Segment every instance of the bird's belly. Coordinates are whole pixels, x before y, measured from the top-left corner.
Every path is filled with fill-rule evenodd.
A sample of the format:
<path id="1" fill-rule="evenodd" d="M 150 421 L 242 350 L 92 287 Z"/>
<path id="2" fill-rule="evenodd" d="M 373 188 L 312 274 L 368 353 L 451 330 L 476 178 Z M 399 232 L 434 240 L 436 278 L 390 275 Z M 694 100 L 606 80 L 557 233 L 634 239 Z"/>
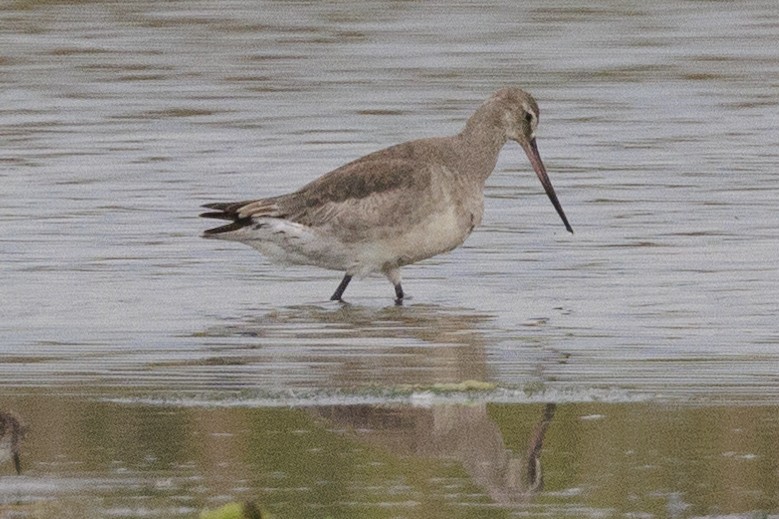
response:
<path id="1" fill-rule="evenodd" d="M 388 265 L 400 266 L 410 264 L 451 250 L 462 244 L 476 224 L 476 215 L 461 215 L 453 208 L 449 208 L 445 211 L 436 213 L 422 221 L 410 226 L 398 226 L 384 231 L 381 238 L 366 246 L 364 251 L 370 253 L 369 257 L 361 258 L 361 263 L 370 263 L 379 264 L 379 268 Z"/>
<path id="2" fill-rule="evenodd" d="M 363 276 L 389 267 L 407 265 L 451 250 L 462 244 L 478 221 L 478 216 L 471 213 L 465 215 L 451 207 L 413 224 L 396 224 L 375 229 L 358 241 L 349 241 L 333 233 L 281 219 L 267 218 L 259 219 L 255 225 L 246 227 L 229 235 L 219 235 L 220 238 L 243 242 L 259 251 L 270 260 L 282 264 L 310 265 L 328 269 L 344 271 L 357 276 Z"/>

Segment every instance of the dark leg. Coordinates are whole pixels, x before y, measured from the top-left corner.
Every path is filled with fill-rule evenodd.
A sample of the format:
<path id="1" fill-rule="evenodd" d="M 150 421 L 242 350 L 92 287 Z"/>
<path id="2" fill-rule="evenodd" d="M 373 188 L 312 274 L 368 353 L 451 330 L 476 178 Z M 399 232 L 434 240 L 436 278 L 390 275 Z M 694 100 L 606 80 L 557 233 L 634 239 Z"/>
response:
<path id="1" fill-rule="evenodd" d="M 18 475 L 21 475 L 21 466 L 19 454 L 18 452 L 14 452 L 13 455 L 13 461 L 15 469 Z"/>
<path id="2" fill-rule="evenodd" d="M 344 292 L 351 280 L 352 276 L 346 273 L 341 282 L 333 294 L 330 299 L 334 301 L 342 301 L 342 296 Z"/>
<path id="3" fill-rule="evenodd" d="M 395 290 L 396 297 L 395 301 L 396 305 L 402 305 L 404 294 L 403 290 L 401 286 L 401 279 L 399 267 L 395 266 L 385 265 L 382 271 L 388 279 L 393 285 Z"/>
<path id="4" fill-rule="evenodd" d="M 396 297 L 395 301 L 396 305 L 402 305 L 404 296 L 404 293 L 400 283 L 398 281 L 398 283 L 394 285 Z"/>

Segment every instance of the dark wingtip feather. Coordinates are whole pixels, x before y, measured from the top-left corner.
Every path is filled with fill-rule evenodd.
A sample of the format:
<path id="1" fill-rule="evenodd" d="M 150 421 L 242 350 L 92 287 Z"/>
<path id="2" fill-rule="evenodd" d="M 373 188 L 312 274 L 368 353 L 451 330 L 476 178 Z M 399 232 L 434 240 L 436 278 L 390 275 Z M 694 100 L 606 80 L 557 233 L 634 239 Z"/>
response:
<path id="1" fill-rule="evenodd" d="M 200 217 L 227 220 L 231 220 L 231 223 L 204 231 L 202 236 L 207 237 L 219 234 L 231 232 L 253 224 L 254 221 L 251 216 L 239 216 L 240 210 L 248 204 L 256 202 L 256 200 L 245 200 L 247 201 L 207 203 L 201 206 L 207 209 L 211 209 L 211 211 L 204 212 L 199 215 Z"/>
<path id="2" fill-rule="evenodd" d="M 202 213 L 199 215 L 200 217 L 226 220 L 232 220 L 229 224 L 205 230 L 202 236 L 207 237 L 215 235 L 234 231 L 246 226 L 250 225 L 252 221 L 250 217 L 239 217 L 237 210 L 243 205 L 243 203 L 232 203 L 214 203 L 204 204 L 202 207 L 215 210 Z"/>
<path id="3" fill-rule="evenodd" d="M 247 218 L 237 220 L 225 225 L 214 228 L 208 229 L 203 232 L 203 236 L 206 237 L 215 235 L 234 231 L 242 228 L 247 226 L 251 224 L 251 219 Z"/>
<path id="4" fill-rule="evenodd" d="M 199 215 L 200 217 L 209 218 L 221 219 L 230 220 L 235 220 L 234 216 L 228 213 L 224 212 L 220 212 L 214 211 L 216 212 L 206 212 Z"/>
<path id="5" fill-rule="evenodd" d="M 213 203 L 203 204 L 201 207 L 210 209 L 214 209 L 220 211 L 224 211 L 228 209 L 231 205 L 235 205 L 232 203 L 227 203 L 221 202 L 219 203 Z"/>

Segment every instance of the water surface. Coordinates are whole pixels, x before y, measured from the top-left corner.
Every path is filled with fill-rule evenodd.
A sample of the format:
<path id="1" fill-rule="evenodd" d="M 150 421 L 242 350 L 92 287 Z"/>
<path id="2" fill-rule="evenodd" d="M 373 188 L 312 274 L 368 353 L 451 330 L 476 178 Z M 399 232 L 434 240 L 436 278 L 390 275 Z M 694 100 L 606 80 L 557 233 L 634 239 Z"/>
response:
<path id="1" fill-rule="evenodd" d="M 772 1 L 743 2 L 608 2 L 580 7 L 564 2 L 457 4 L 353 2 L 330 4 L 282 2 L 11 2 L 1 6 L 0 27 L 0 409 L 14 409 L 29 425 L 20 477 L 8 463 L 0 466 L 0 517 L 189 517 L 231 501 L 255 499 L 278 517 L 776 516 L 776 414 L 779 397 L 777 228 L 779 57 L 774 42 L 778 21 Z M 542 106 L 538 146 L 576 234 L 567 234 L 518 147 L 509 142 L 487 186 L 484 223 L 457 251 L 403 269 L 406 305 L 393 307 L 391 286 L 381 277 L 352 282 L 346 306 L 327 301 L 341 273 L 274 266 L 246 246 L 201 240 L 200 203 L 281 194 L 365 153 L 409 139 L 455 133 L 484 97 L 508 83 L 531 91 Z M 526 479 L 534 439 L 543 471 L 543 485 Z M 538 444 L 538 426 L 550 404 L 555 410 Z"/>

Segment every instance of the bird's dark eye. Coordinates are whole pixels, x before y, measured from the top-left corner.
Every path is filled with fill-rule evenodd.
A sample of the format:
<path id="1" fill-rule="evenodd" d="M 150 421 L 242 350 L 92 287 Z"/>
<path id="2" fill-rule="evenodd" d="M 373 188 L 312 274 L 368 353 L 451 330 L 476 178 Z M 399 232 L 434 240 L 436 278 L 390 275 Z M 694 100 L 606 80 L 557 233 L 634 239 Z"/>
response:
<path id="1" fill-rule="evenodd" d="M 524 120 L 528 123 L 532 123 L 532 122 L 534 118 L 533 114 L 530 112 L 526 112 L 524 118 Z"/>

